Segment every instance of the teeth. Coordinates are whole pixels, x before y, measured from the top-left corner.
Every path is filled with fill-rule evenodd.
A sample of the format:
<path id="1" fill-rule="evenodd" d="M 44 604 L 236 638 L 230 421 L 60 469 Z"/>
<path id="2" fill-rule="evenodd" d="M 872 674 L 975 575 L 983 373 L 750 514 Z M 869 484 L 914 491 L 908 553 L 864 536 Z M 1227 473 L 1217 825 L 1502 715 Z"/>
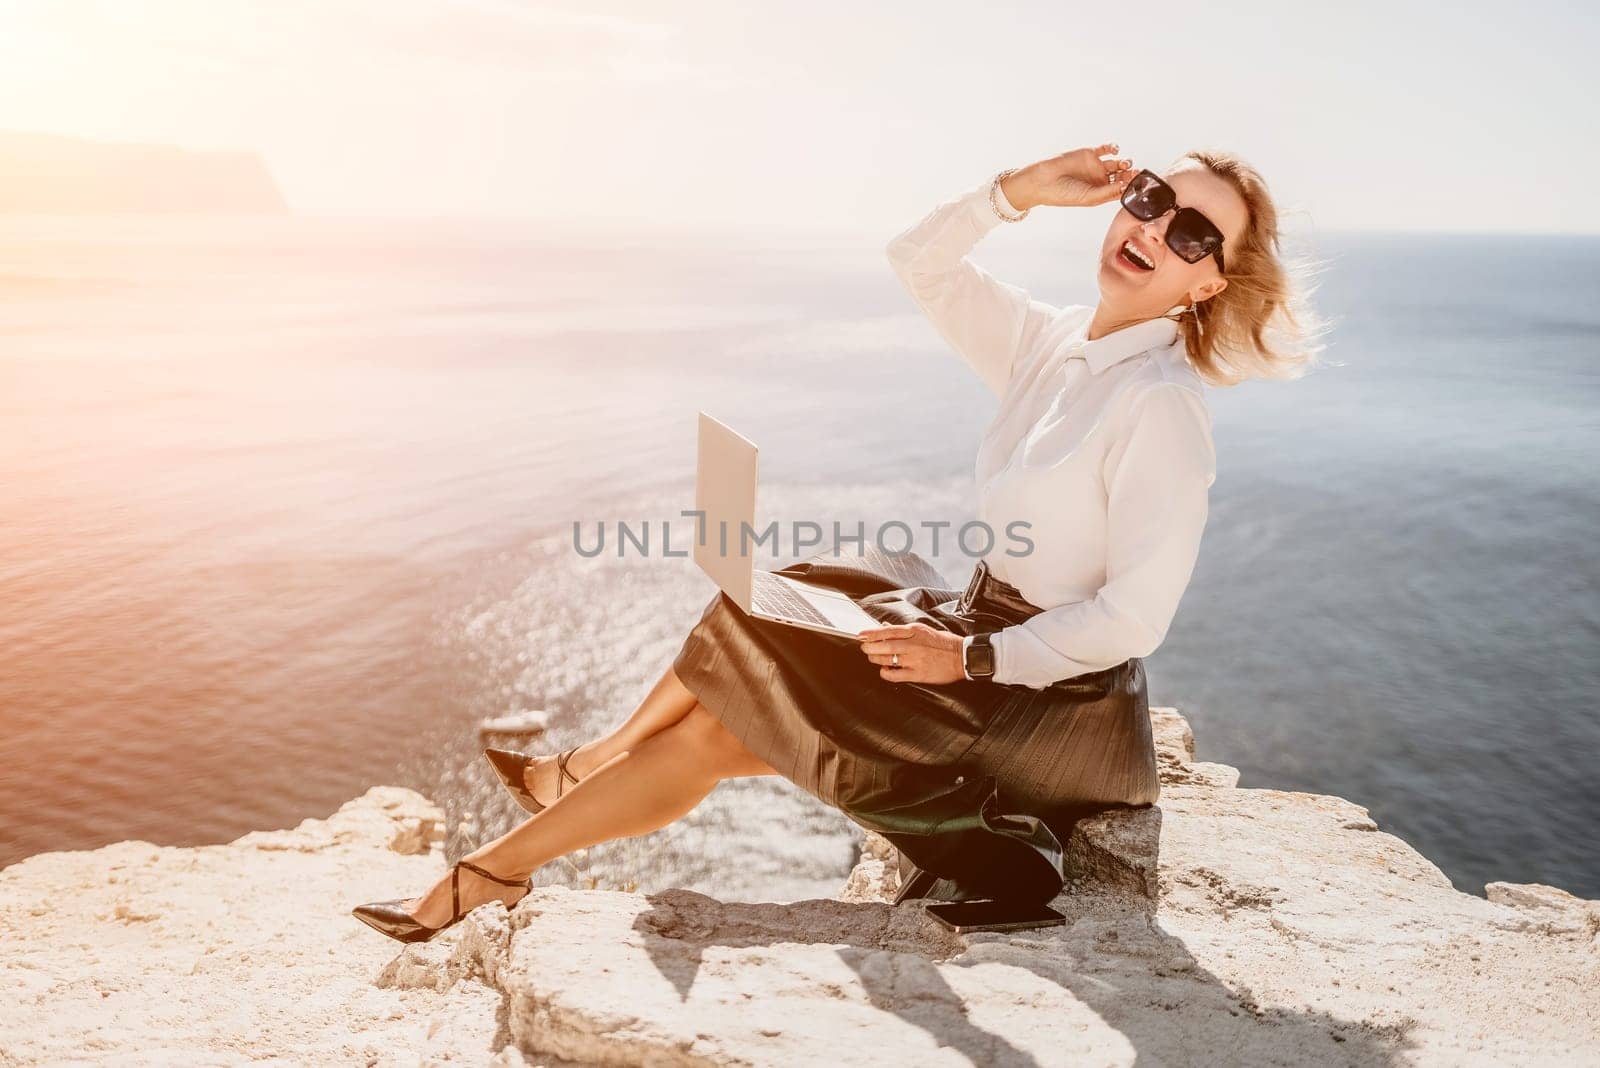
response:
<path id="1" fill-rule="evenodd" d="M 1152 261 L 1129 241 L 1124 246 L 1130 256 L 1148 269 L 1153 269 L 1155 266 Z"/>

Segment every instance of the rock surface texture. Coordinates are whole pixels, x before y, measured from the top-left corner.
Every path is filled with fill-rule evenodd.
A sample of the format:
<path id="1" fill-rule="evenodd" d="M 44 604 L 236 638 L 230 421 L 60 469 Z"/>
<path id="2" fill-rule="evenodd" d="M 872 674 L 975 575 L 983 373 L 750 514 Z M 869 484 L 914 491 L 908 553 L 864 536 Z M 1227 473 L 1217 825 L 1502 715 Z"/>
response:
<path id="1" fill-rule="evenodd" d="M 1600 905 L 1539 884 L 1490 883 L 1486 899 L 1456 891 L 1440 871 L 1352 803 L 1333 796 L 1239 788 L 1234 768 L 1194 761 L 1189 725 L 1172 709 L 1154 709 L 1164 788 L 1158 806 L 1085 821 L 1068 844 L 1074 879 L 1055 903 L 1065 927 L 955 936 L 910 904 L 891 906 L 898 869 L 884 841 L 870 835 L 838 898 L 786 904 L 725 902 L 683 889 L 647 895 L 541 886 L 510 911 L 486 905 L 434 943 L 402 948 L 351 918 L 351 904 L 417 891 L 444 870 L 439 809 L 414 792 L 383 786 L 293 830 L 251 833 L 227 845 L 170 849 L 129 841 L 91 851 L 38 854 L 0 872 L 0 1064 L 643 1065 L 786 1065 L 1443 1064 L 1600 1064 Z"/>

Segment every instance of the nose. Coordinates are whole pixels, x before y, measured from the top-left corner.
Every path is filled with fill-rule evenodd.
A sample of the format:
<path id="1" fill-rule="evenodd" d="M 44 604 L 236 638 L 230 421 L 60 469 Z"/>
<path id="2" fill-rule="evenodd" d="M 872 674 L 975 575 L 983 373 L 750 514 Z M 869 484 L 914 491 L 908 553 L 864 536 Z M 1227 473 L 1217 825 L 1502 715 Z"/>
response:
<path id="1" fill-rule="evenodd" d="M 1169 209 L 1169 211 L 1155 218 L 1141 223 L 1141 229 L 1153 240 L 1164 240 L 1166 230 L 1171 218 L 1176 215 L 1176 209 Z"/>

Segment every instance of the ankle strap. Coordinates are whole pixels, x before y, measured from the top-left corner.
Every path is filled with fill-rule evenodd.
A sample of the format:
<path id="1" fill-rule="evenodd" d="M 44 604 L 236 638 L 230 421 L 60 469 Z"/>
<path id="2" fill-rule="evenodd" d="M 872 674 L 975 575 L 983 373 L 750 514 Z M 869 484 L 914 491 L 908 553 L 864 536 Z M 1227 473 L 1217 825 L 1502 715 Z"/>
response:
<path id="1" fill-rule="evenodd" d="M 531 880 L 508 880 L 494 874 L 466 860 L 460 860 L 458 865 L 496 882 L 508 886 L 520 887 L 525 885 Z"/>
<path id="2" fill-rule="evenodd" d="M 579 778 L 572 774 L 568 768 L 568 762 L 579 746 L 575 746 L 558 754 L 557 761 L 561 776 L 558 780 L 558 800 L 563 794 L 565 781 L 570 779 L 574 786 L 580 782 Z"/>

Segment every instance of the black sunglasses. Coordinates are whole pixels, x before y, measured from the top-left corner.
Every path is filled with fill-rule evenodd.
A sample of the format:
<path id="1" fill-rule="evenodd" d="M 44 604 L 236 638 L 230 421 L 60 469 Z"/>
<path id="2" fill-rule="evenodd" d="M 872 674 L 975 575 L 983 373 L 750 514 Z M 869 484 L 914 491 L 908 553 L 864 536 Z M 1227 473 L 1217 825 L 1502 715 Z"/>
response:
<path id="1" fill-rule="evenodd" d="M 1121 196 L 1121 204 L 1128 212 L 1141 221 L 1156 219 L 1177 207 L 1176 215 L 1166 230 L 1165 241 L 1170 249 L 1187 263 L 1194 264 L 1209 255 L 1215 255 L 1219 272 L 1224 271 L 1223 249 L 1224 235 L 1204 214 L 1191 207 L 1178 207 L 1176 193 L 1168 183 L 1149 170 L 1140 170 L 1126 185 Z"/>

